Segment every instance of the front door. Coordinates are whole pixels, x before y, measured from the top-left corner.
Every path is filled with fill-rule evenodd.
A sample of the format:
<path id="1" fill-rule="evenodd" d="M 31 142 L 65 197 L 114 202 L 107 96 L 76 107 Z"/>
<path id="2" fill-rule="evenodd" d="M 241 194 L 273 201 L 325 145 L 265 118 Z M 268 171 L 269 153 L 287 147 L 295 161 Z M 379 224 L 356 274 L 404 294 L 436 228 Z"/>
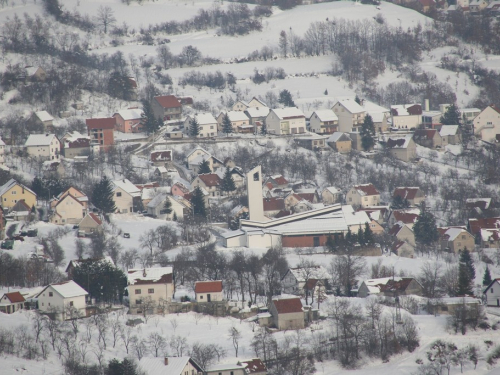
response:
<path id="1" fill-rule="evenodd" d="M 211 295 L 209 294 L 207 294 L 207 302 L 211 302 Z"/>
<path id="2" fill-rule="evenodd" d="M 497 299 L 497 307 L 500 307 L 500 299 Z"/>

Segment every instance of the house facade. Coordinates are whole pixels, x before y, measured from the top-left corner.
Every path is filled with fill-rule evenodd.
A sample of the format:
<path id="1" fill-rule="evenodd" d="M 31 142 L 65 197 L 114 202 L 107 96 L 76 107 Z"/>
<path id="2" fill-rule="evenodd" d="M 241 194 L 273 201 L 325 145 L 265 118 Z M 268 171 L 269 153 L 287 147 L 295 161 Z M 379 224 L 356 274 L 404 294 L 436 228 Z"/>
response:
<path id="1" fill-rule="evenodd" d="M 420 205 L 425 199 L 425 195 L 422 190 L 418 187 L 397 187 L 394 191 L 392 197 L 394 198 L 398 196 L 404 200 L 405 198 L 411 206 Z"/>
<path id="2" fill-rule="evenodd" d="M 139 188 L 135 185 L 131 183 L 128 179 L 124 179 L 120 180 L 112 180 L 113 187 L 114 201 L 116 208 L 116 212 L 121 213 L 131 213 L 137 211 L 137 203 L 141 198 L 141 192 Z"/>
<path id="3" fill-rule="evenodd" d="M 222 111 L 217 118 L 218 130 L 220 132 L 224 132 L 223 127 L 223 120 L 226 114 L 227 114 L 231 123 L 233 132 L 240 133 L 246 133 L 253 132 L 254 126 L 250 125 L 250 120 L 246 113 L 242 111 L 227 111 L 229 112 Z"/>
<path id="4" fill-rule="evenodd" d="M 15 292 L 5 293 L 0 300 L 0 312 L 8 314 L 11 314 L 17 311 L 24 309 L 25 302 L 26 302 L 24 298 L 19 291 Z"/>
<path id="5" fill-rule="evenodd" d="M 196 177 L 191 183 L 193 189 L 197 187 L 203 188 L 208 192 L 211 197 L 216 197 L 220 196 L 224 194 L 220 189 L 222 181 L 218 174 L 214 173 L 208 174 L 201 174 Z"/>
<path id="6" fill-rule="evenodd" d="M 162 121 L 177 120 L 181 119 L 182 115 L 182 105 L 176 97 L 172 95 L 168 95 L 166 96 L 158 96 L 154 97 L 152 103 L 152 107 L 154 115 L 157 119 L 161 119 Z"/>
<path id="7" fill-rule="evenodd" d="M 127 288 L 129 297 L 131 314 L 142 314 L 145 308 L 153 311 L 148 311 L 148 313 L 154 313 L 160 309 L 164 308 L 167 303 L 171 302 L 175 291 L 173 281 L 173 267 L 156 267 L 158 268 L 129 269 L 127 274 L 128 284 Z"/>
<path id="8" fill-rule="evenodd" d="M 30 207 L 36 206 L 37 198 L 36 194 L 32 190 L 12 179 L 7 182 L 7 183 L 0 187 L 0 193 L 1 205 L 3 209 L 11 209 L 18 201 L 23 200 Z"/>
<path id="9" fill-rule="evenodd" d="M 98 148 L 103 151 L 107 151 L 114 143 L 114 129 L 116 121 L 112 116 L 111 118 L 102 118 L 86 119 L 86 123 L 88 131 L 88 135 L 91 141 L 91 145 Z"/>
<path id="10" fill-rule="evenodd" d="M 378 206 L 380 203 L 380 194 L 377 190 L 373 184 L 365 184 L 363 185 L 355 185 L 347 192 L 346 197 L 346 203 L 350 205 L 361 206 L 361 207 Z"/>
<path id="11" fill-rule="evenodd" d="M 271 109 L 265 121 L 268 132 L 279 135 L 285 135 L 300 134 L 306 132 L 306 126 L 305 115 L 297 107 L 286 107 L 288 108 L 276 109 Z"/>
<path id="12" fill-rule="evenodd" d="M 210 281 L 196 282 L 194 290 L 196 298 L 196 302 L 200 303 L 209 302 L 219 302 L 223 300 L 223 288 L 222 281 Z"/>
<path id="13" fill-rule="evenodd" d="M 86 156 L 90 154 L 90 137 L 86 135 L 83 135 L 76 131 L 72 132 L 69 132 L 64 135 L 61 140 L 62 153 L 65 158 L 72 159 L 78 156 Z"/>
<path id="14" fill-rule="evenodd" d="M 217 121 L 211 113 L 205 112 L 207 113 L 201 113 L 193 115 L 187 116 L 184 122 L 184 132 L 189 135 L 190 131 L 190 124 L 194 117 L 199 125 L 199 131 L 198 138 L 204 138 L 213 137 L 217 136 L 218 126 Z"/>
<path id="15" fill-rule="evenodd" d="M 58 160 L 60 156 L 61 146 L 60 142 L 57 137 L 53 134 L 31 134 L 28 138 L 25 144 L 26 151 L 30 156 L 35 158 L 39 158 L 43 160 Z"/>
<path id="16" fill-rule="evenodd" d="M 422 108 L 420 104 L 405 104 L 403 105 L 395 105 L 391 106 L 391 111 L 392 127 L 399 129 L 407 129 L 418 128 L 422 121 Z"/>
<path id="17" fill-rule="evenodd" d="M 50 217 L 50 222 L 54 224 L 76 224 L 80 223 L 82 219 L 86 216 L 87 211 L 86 206 L 79 200 L 70 194 L 65 194 L 62 198 L 58 200 L 53 209 L 53 213 Z"/>
<path id="18" fill-rule="evenodd" d="M 340 153 L 345 154 L 351 152 L 352 148 L 352 140 L 348 133 L 336 132 L 334 132 L 327 140 L 327 144 L 334 150 Z"/>
<path id="19" fill-rule="evenodd" d="M 136 108 L 132 108 L 128 109 L 119 111 L 112 116 L 116 119 L 115 130 L 124 133 L 135 133 L 142 132 L 143 128 L 142 119 L 143 111 Z"/>
<path id="20" fill-rule="evenodd" d="M 359 132 L 359 130 L 363 123 L 366 116 L 366 112 L 364 108 L 359 104 L 358 104 L 354 98 L 348 98 L 344 99 L 340 99 L 333 105 L 332 109 L 338 118 L 338 131 L 345 133 L 349 133 L 353 131 Z"/>
<path id="21" fill-rule="evenodd" d="M 102 230 L 102 222 L 101 220 L 96 214 L 92 213 L 87 213 L 84 218 L 80 221 L 78 225 L 79 227 L 79 233 L 81 233 L 87 235 L 91 235 L 96 232 Z"/>
<path id="22" fill-rule="evenodd" d="M 473 122 L 474 130 L 474 134 L 480 139 L 487 142 L 495 142 L 497 134 L 500 134 L 500 108 L 493 105 L 487 107 L 478 115 L 474 118 Z"/>
<path id="23" fill-rule="evenodd" d="M 269 311 L 271 313 L 275 327 L 280 330 L 303 329 L 305 326 L 304 318 L 304 313 L 300 299 L 301 298 L 287 298 L 285 299 L 273 299 L 270 306 Z"/>
<path id="24" fill-rule="evenodd" d="M 333 110 L 329 109 L 323 110 L 317 110 L 311 115 L 309 120 L 310 124 L 310 129 L 314 132 L 320 134 L 331 134 L 337 132 L 339 127 L 339 120 L 337 116 Z"/>
<path id="25" fill-rule="evenodd" d="M 486 300 L 486 305 L 489 306 L 500 307 L 500 278 L 496 278 L 491 282 L 483 292 L 485 296 Z"/>
<path id="26" fill-rule="evenodd" d="M 415 158 L 417 155 L 416 149 L 416 145 L 411 134 L 408 134 L 404 136 L 390 136 L 387 140 L 386 145 L 392 155 L 396 158 L 403 161 L 408 162 Z"/>
<path id="27" fill-rule="evenodd" d="M 76 283 L 72 280 L 59 283 L 52 284 L 43 289 L 37 296 L 38 302 L 38 307 L 39 311 L 47 313 L 54 313 L 57 320 L 66 320 L 72 317 L 68 310 L 73 309 L 79 312 L 82 316 L 86 316 L 86 304 L 85 299 L 88 293 Z"/>
<path id="28" fill-rule="evenodd" d="M 323 203 L 326 205 L 327 204 L 331 204 L 340 203 L 342 199 L 342 191 L 334 187 L 326 187 L 322 192 L 321 194 Z"/>
<path id="29" fill-rule="evenodd" d="M 450 227 L 446 228 L 438 228 L 440 235 L 440 244 L 442 250 L 448 250 L 457 253 L 465 248 L 469 251 L 474 251 L 475 247 L 475 243 L 474 236 L 468 232 L 465 228 L 461 227 Z"/>

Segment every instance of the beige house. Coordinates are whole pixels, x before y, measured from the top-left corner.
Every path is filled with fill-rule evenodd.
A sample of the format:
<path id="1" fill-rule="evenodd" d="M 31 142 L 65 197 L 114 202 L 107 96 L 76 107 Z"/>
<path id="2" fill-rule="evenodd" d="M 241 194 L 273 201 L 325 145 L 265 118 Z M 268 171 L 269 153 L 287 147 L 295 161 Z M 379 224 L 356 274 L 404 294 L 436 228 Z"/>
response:
<path id="1" fill-rule="evenodd" d="M 425 195 L 421 189 L 417 187 L 399 187 L 394 190 L 392 197 L 394 198 L 398 196 L 408 201 L 410 205 L 414 206 L 419 205 L 426 199 Z"/>
<path id="2" fill-rule="evenodd" d="M 53 209 L 53 213 L 50 217 L 50 222 L 54 224 L 79 224 L 86 215 L 87 210 L 85 205 L 77 198 L 69 194 L 65 194 L 62 198 L 58 200 Z"/>
<path id="3" fill-rule="evenodd" d="M 139 188 L 135 185 L 131 183 L 128 179 L 124 179 L 120 180 L 112 180 L 113 187 L 114 201 L 116 208 L 116 213 L 131 213 L 136 211 L 135 206 L 136 208 L 137 203 L 141 198 L 141 192 Z"/>
<path id="4" fill-rule="evenodd" d="M 27 153 L 32 157 L 36 158 L 40 158 L 44 160 L 58 160 L 60 155 L 61 147 L 60 141 L 58 139 L 54 134 L 31 134 L 24 145 Z"/>
<path id="5" fill-rule="evenodd" d="M 65 191 L 61 193 L 51 201 L 51 208 L 54 209 L 54 208 L 60 200 L 64 198 L 68 195 L 70 195 L 78 200 L 87 210 L 88 206 L 88 197 L 83 192 L 76 188 L 72 186 Z"/>
<path id="6" fill-rule="evenodd" d="M 445 227 L 443 228 L 438 228 L 440 235 L 440 242 L 442 250 L 449 250 L 457 253 L 465 248 L 470 251 L 474 251 L 475 247 L 475 241 L 474 236 L 467 231 L 464 227 Z"/>
<path id="7" fill-rule="evenodd" d="M 399 221 L 392 226 L 388 233 L 390 235 L 394 237 L 399 241 L 406 242 L 413 246 L 415 246 L 416 245 L 414 232 L 413 231 L 409 226 L 400 221 Z"/>
<path id="8" fill-rule="evenodd" d="M 196 302 L 200 303 L 209 302 L 215 302 L 223 300 L 223 288 L 222 281 L 204 281 L 202 282 L 196 282 L 194 290 L 196 297 Z"/>
<path id="9" fill-rule="evenodd" d="M 411 130 L 412 128 L 417 129 L 422 122 L 422 108 L 420 104 L 406 104 L 402 105 L 392 105 L 391 110 L 392 128 L 402 129 L 406 129 Z"/>
<path id="10" fill-rule="evenodd" d="M 53 284 L 46 287 L 37 295 L 39 311 L 47 313 L 54 313 L 57 320 L 66 320 L 74 317 L 70 310 L 76 311 L 81 316 L 86 316 L 86 303 L 85 299 L 88 294 L 81 286 L 71 280 Z"/>
<path id="11" fill-rule="evenodd" d="M 101 220 L 96 214 L 92 213 L 88 213 L 80 222 L 78 225 L 79 227 L 79 233 L 85 234 L 86 235 L 90 235 L 100 230 L 102 230 L 102 222 Z"/>
<path id="12" fill-rule="evenodd" d="M 300 299 L 301 298 L 288 298 L 284 299 L 273 299 L 271 304 L 269 310 L 273 318 L 273 322 L 277 329 L 284 330 L 301 329 L 305 327 L 304 318 L 304 313 Z"/>
<path id="13" fill-rule="evenodd" d="M 135 108 L 128 108 L 130 109 L 121 110 L 112 115 L 116 119 L 115 130 L 125 133 L 137 133 L 142 131 L 143 129 L 142 119 L 143 111 L 139 109 Z"/>
<path id="14" fill-rule="evenodd" d="M 248 102 L 241 100 L 240 100 L 235 103 L 232 108 L 233 111 L 244 111 L 250 108 L 255 107 L 253 108 L 262 107 L 268 107 L 265 103 L 258 99 L 254 97 Z"/>
<path id="15" fill-rule="evenodd" d="M 265 121 L 267 127 L 267 131 L 270 133 L 280 135 L 288 135 L 305 133 L 306 127 L 305 115 L 297 107 L 288 107 L 280 109 L 271 109 Z"/>
<path id="16" fill-rule="evenodd" d="M 4 209 L 9 209 L 13 207 L 18 201 L 23 200 L 30 207 L 36 206 L 37 200 L 37 196 L 32 190 L 12 179 L 0 187 L 0 191 L 1 207 Z"/>
<path id="17" fill-rule="evenodd" d="M 489 142 L 495 142 L 497 134 L 500 134 L 500 109 L 494 105 L 490 105 L 484 109 L 481 113 L 474 118 L 473 122 L 474 130 L 474 134 L 479 138 L 484 141 Z"/>
<path id="18" fill-rule="evenodd" d="M 173 220 L 174 216 L 179 220 L 181 220 L 191 212 L 191 205 L 189 201 L 179 196 L 173 196 L 166 194 L 159 194 L 153 198 L 146 206 L 149 215 L 156 218 L 160 218 L 168 220 Z M 171 204 L 171 208 L 172 212 L 169 214 L 165 212 L 165 203 L 168 198 Z"/>
<path id="19" fill-rule="evenodd" d="M 144 372 L 140 372 L 148 375 L 205 375 L 204 369 L 202 369 L 191 357 L 142 357 L 138 362 L 140 369 Z"/>
<path id="20" fill-rule="evenodd" d="M 200 147 L 197 147 L 189 153 L 186 157 L 186 161 L 188 168 L 192 170 L 197 171 L 200 164 L 204 161 L 208 161 L 210 169 L 214 172 L 214 168 L 212 156 L 209 152 Z"/>
<path id="21" fill-rule="evenodd" d="M 181 119 L 182 115 L 182 105 L 176 97 L 172 95 L 166 96 L 160 96 L 154 97 L 152 103 L 152 107 L 155 117 L 162 120 L 162 121 L 177 120 Z"/>
<path id="22" fill-rule="evenodd" d="M 443 125 L 439 131 L 439 135 L 444 139 L 446 139 L 447 143 L 453 145 L 460 144 L 461 140 L 461 136 L 460 129 L 459 125 Z"/>
<path id="23" fill-rule="evenodd" d="M 334 187 L 326 187 L 322 192 L 321 194 L 323 203 L 326 205 L 329 204 L 340 203 L 342 199 L 342 191 Z"/>
<path id="24" fill-rule="evenodd" d="M 15 292 L 5 293 L 0 300 L 0 312 L 8 314 L 11 314 L 17 311 L 24 309 L 25 299 L 19 291 Z"/>
<path id="25" fill-rule="evenodd" d="M 264 106 L 260 106 L 262 107 L 251 107 L 247 108 L 244 112 L 249 118 L 250 124 L 254 125 L 255 127 L 254 131 L 257 131 L 259 126 L 261 126 L 264 122 L 266 118 L 270 111 L 269 107 Z"/>
<path id="26" fill-rule="evenodd" d="M 412 134 L 408 134 L 403 136 L 391 136 L 387 139 L 386 146 L 389 150 L 392 155 L 396 158 L 403 161 L 408 162 L 416 158 L 417 154 L 416 149 L 416 145 L 413 139 Z"/>
<path id="27" fill-rule="evenodd" d="M 32 115 L 31 120 L 36 124 L 42 127 L 44 132 L 51 131 L 53 131 L 53 123 L 54 119 L 52 115 L 51 115 L 46 111 L 37 111 Z"/>
<path id="28" fill-rule="evenodd" d="M 310 124 L 310 129 L 314 132 L 320 134 L 331 134 L 337 132 L 339 126 L 338 122 L 339 120 L 336 114 L 330 109 L 326 109 L 324 110 L 317 110 L 311 115 L 309 120 Z"/>
<path id="29" fill-rule="evenodd" d="M 340 99 L 333 105 L 332 109 L 338 118 L 338 131 L 345 133 L 349 133 L 353 131 L 359 132 L 359 130 L 363 123 L 366 116 L 366 111 L 361 105 L 356 102 L 354 98 L 346 98 L 344 99 Z"/>
<path id="30" fill-rule="evenodd" d="M 378 206 L 380 203 L 380 194 L 374 186 L 373 184 L 364 184 L 362 185 L 355 185 L 347 192 L 346 197 L 346 203 L 350 205 L 365 207 L 374 206 Z"/>
<path id="31" fill-rule="evenodd" d="M 413 138 L 416 143 L 424 147 L 434 149 L 443 149 L 448 143 L 448 137 L 444 136 L 441 136 L 439 132 L 435 129 L 418 129 L 414 131 L 414 136 Z"/>
<path id="32" fill-rule="evenodd" d="M 414 258 L 415 252 L 415 247 L 407 242 L 401 241 L 396 241 L 391 247 L 391 252 L 397 255 L 397 256 L 409 258 Z"/>
<path id="33" fill-rule="evenodd" d="M 240 133 L 244 133 L 253 132 L 254 126 L 250 124 L 250 120 L 246 113 L 242 111 L 222 111 L 217 118 L 218 130 L 220 132 L 224 132 L 223 125 L 223 120 L 226 113 L 231 122 L 232 126 L 233 132 Z"/>
<path id="34" fill-rule="evenodd" d="M 334 150 L 340 153 L 347 153 L 351 152 L 352 146 L 352 140 L 349 134 L 341 132 L 334 132 L 327 140 L 327 144 Z"/>
<path id="35" fill-rule="evenodd" d="M 218 126 L 217 121 L 211 113 L 205 112 L 207 113 L 201 113 L 193 115 L 187 116 L 184 122 L 184 131 L 188 136 L 190 132 L 190 123 L 194 117 L 199 125 L 199 133 L 198 138 L 204 138 L 213 137 L 217 136 Z"/>
<path id="36" fill-rule="evenodd" d="M 222 181 L 218 174 L 214 173 L 208 174 L 201 174 L 196 177 L 191 183 L 192 188 L 199 187 L 204 189 L 208 192 L 211 197 L 216 197 L 220 196 L 224 194 L 220 189 Z"/>
<path id="37" fill-rule="evenodd" d="M 129 297 L 130 309 L 130 314 L 144 314 L 143 309 L 148 309 L 147 314 L 153 314 L 164 309 L 174 296 L 173 271 L 173 267 L 156 267 L 158 268 L 129 269 L 127 274 L 128 284 L 127 288 Z"/>
<path id="38" fill-rule="evenodd" d="M 370 295 L 379 295 L 388 297 L 392 297 L 406 295 L 416 295 L 421 296 L 423 291 L 422 285 L 414 278 L 396 277 L 387 277 L 389 278 L 384 278 L 364 280 L 361 284 L 358 290 L 358 297 L 365 298 Z"/>

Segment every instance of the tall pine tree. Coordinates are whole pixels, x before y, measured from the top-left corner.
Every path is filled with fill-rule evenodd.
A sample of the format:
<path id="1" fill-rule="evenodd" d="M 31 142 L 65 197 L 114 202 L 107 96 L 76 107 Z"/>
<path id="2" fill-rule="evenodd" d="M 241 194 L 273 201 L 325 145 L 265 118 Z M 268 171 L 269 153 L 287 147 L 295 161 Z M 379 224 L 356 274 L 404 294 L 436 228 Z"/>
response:
<path id="1" fill-rule="evenodd" d="M 483 276 L 483 283 L 482 281 L 483 286 L 488 286 L 492 281 L 491 275 L 488 266 L 487 265 Z"/>
<path id="2" fill-rule="evenodd" d="M 365 151 L 372 149 L 375 144 L 375 129 L 372 117 L 368 114 L 367 114 L 365 118 L 360 132 L 361 138 L 361 142 L 362 146 Z"/>
<path id="3" fill-rule="evenodd" d="M 141 102 L 143 107 L 143 112 L 142 116 L 141 121 L 145 130 L 148 134 L 150 134 L 158 130 L 160 123 L 161 120 L 157 120 L 154 115 L 154 113 L 151 105 L 149 101 L 145 99 L 144 98 Z"/>
<path id="4" fill-rule="evenodd" d="M 189 133 L 191 137 L 197 137 L 200 133 L 200 126 L 195 116 L 194 116 L 189 123 Z"/>
<path id="5" fill-rule="evenodd" d="M 281 91 L 280 90 L 278 102 L 286 107 L 295 107 L 295 103 L 294 102 L 291 93 L 287 90 L 285 89 Z"/>
<path id="6" fill-rule="evenodd" d="M 162 209 L 161 212 L 164 214 L 171 214 L 172 212 L 172 204 L 169 197 L 167 196 Z"/>
<path id="7" fill-rule="evenodd" d="M 434 216 L 428 211 L 424 207 L 418 219 L 413 228 L 415 236 L 415 240 L 419 243 L 423 245 L 429 245 L 433 243 L 438 240 L 439 236 Z"/>
<path id="8" fill-rule="evenodd" d="M 231 171 L 229 167 L 227 167 L 221 183 L 221 190 L 224 192 L 229 193 L 235 190 L 236 190 L 236 188 L 234 180 L 232 176 Z"/>
<path id="9" fill-rule="evenodd" d="M 226 136 L 233 132 L 233 126 L 229 117 L 227 113 L 225 114 L 224 115 L 222 121 L 222 130 L 226 135 Z"/>
<path id="10" fill-rule="evenodd" d="M 96 208 L 100 210 L 105 213 L 112 213 L 116 211 L 116 207 L 114 201 L 114 195 L 111 182 L 106 176 L 103 176 L 101 180 L 94 185 L 92 191 L 92 202 Z"/>
<path id="11" fill-rule="evenodd" d="M 261 126 L 260 133 L 262 135 L 266 135 L 267 133 L 267 127 L 264 121 Z"/>
<path id="12" fill-rule="evenodd" d="M 207 211 L 205 203 L 205 199 L 203 193 L 199 187 L 196 187 L 193 192 L 192 195 L 190 202 L 191 202 L 194 217 L 195 216 L 206 218 L 207 216 Z"/>
<path id="13" fill-rule="evenodd" d="M 441 115 L 440 122 L 444 125 L 460 125 L 461 123 L 461 114 L 456 105 L 452 103 L 446 110 L 442 117 Z"/>
<path id="14" fill-rule="evenodd" d="M 459 268 L 458 284 L 457 295 L 473 295 L 473 287 L 475 276 L 475 268 L 471 257 L 469 251 L 465 248 L 464 250 L 460 251 Z"/>
<path id="15" fill-rule="evenodd" d="M 203 174 L 212 173 L 208 160 L 203 160 L 199 165 L 198 170 L 198 174 Z"/>
<path id="16" fill-rule="evenodd" d="M 374 238 L 373 231 L 372 231 L 368 222 L 365 223 L 364 236 L 364 240 L 367 245 L 373 244 L 374 242 Z"/>

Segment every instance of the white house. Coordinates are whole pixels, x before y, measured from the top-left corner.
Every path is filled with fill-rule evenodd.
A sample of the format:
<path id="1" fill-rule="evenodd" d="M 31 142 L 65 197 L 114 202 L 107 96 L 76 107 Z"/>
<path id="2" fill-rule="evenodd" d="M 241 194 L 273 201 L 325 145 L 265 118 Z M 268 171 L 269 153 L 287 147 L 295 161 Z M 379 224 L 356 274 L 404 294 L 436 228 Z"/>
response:
<path id="1" fill-rule="evenodd" d="M 19 291 L 15 292 L 5 293 L 0 300 L 0 312 L 7 313 L 5 314 L 10 314 L 20 310 L 24 309 L 25 299 Z"/>
<path id="2" fill-rule="evenodd" d="M 325 109 L 323 110 L 316 110 L 311 116 L 309 121 L 311 131 L 322 134 L 331 134 L 338 131 L 339 119 L 332 109 Z"/>
<path id="3" fill-rule="evenodd" d="M 333 112 L 337 115 L 338 119 L 338 131 L 346 133 L 349 133 L 353 131 L 359 131 L 359 129 L 363 123 L 366 115 L 366 111 L 361 105 L 356 102 L 354 98 L 343 98 L 345 99 L 340 99 L 334 104 L 332 108 Z"/>
<path id="4" fill-rule="evenodd" d="M 487 306 L 491 306 L 500 307 L 500 278 L 496 278 L 490 283 L 484 291 Z"/>
<path id="5" fill-rule="evenodd" d="M 239 133 L 243 133 L 252 132 L 254 128 L 254 126 L 250 124 L 250 120 L 246 113 L 242 111 L 222 111 L 217 118 L 218 127 L 218 131 L 223 132 L 224 134 L 223 124 L 223 120 L 226 114 L 227 114 L 231 123 L 233 132 Z"/>
<path id="6" fill-rule="evenodd" d="M 307 282 L 312 279 L 319 280 L 325 280 L 329 278 L 328 273 L 322 266 L 312 266 L 314 267 L 304 268 L 299 267 L 295 268 L 289 268 L 285 274 L 282 279 L 282 288 L 284 293 L 291 294 L 295 294 L 302 295 L 304 292 L 304 288 Z"/>
<path id="7" fill-rule="evenodd" d="M 287 107 L 280 109 L 272 109 L 269 113 L 265 120 L 268 132 L 279 135 L 285 135 L 305 133 L 306 129 L 306 125 L 305 116 L 302 111 L 295 107 Z"/>
<path id="8" fill-rule="evenodd" d="M 201 281 L 195 283 L 196 302 L 202 303 L 207 302 L 223 301 L 223 288 L 222 281 L 218 281 L 205 281 L 201 282 Z"/>
<path id="9" fill-rule="evenodd" d="M 474 134 L 484 141 L 490 142 L 494 142 L 498 134 L 500 134 L 500 109 L 493 105 L 492 105 L 485 108 L 480 114 L 475 117 L 473 121 L 474 129 Z"/>
<path id="10" fill-rule="evenodd" d="M 172 299 L 174 294 L 173 271 L 173 267 L 154 267 L 156 268 L 129 269 L 127 274 L 128 284 L 127 288 L 130 302 L 130 314 L 142 314 L 144 309 L 150 310 L 150 313 L 154 313 L 158 310 L 163 309 Z"/>
<path id="11" fill-rule="evenodd" d="M 164 218 L 168 220 L 172 220 L 175 214 L 176 219 L 182 220 L 191 210 L 191 206 L 189 202 L 181 197 L 169 195 L 165 193 L 163 193 L 154 197 L 146 206 L 148 213 L 154 217 L 160 218 Z M 165 212 L 165 203 L 168 198 L 171 203 L 171 208 L 172 212 L 169 214 Z"/>
<path id="12" fill-rule="evenodd" d="M 184 132 L 189 135 L 190 133 L 190 123 L 194 117 L 199 125 L 199 133 L 198 137 L 200 138 L 215 137 L 217 134 L 217 122 L 215 118 L 214 118 L 212 114 L 207 112 L 208 113 L 201 113 L 193 115 L 187 116 L 184 122 Z"/>
<path id="13" fill-rule="evenodd" d="M 408 129 L 417 128 L 422 122 L 422 109 L 420 104 L 405 104 L 403 105 L 395 105 L 391 106 L 391 111 L 392 127 L 400 129 Z"/>
<path id="14" fill-rule="evenodd" d="M 354 205 L 363 207 L 376 206 L 380 205 L 380 194 L 377 190 L 373 184 L 354 185 L 346 194 L 346 203 L 350 205 Z"/>
<path id="15" fill-rule="evenodd" d="M 116 212 L 121 213 L 135 212 L 134 205 L 134 201 L 139 201 L 141 198 L 141 192 L 139 188 L 127 179 L 120 180 L 112 180 L 113 187 L 114 201 L 116 208 Z"/>
<path id="16" fill-rule="evenodd" d="M 71 318 L 69 310 L 74 310 L 79 312 L 82 316 L 86 315 L 85 311 L 86 305 L 85 298 L 88 294 L 82 287 L 72 280 L 53 284 L 46 287 L 37 295 L 39 311 L 47 313 L 55 313 L 55 318 L 59 320 L 65 320 Z"/>
<path id="17" fill-rule="evenodd" d="M 144 371 L 145 375 L 203 375 L 204 373 L 203 369 L 190 357 L 142 357 L 139 362 L 139 366 L 142 371 Z"/>
<path id="18" fill-rule="evenodd" d="M 70 194 L 67 194 L 57 201 L 57 202 L 53 208 L 53 213 L 50 217 L 50 222 L 57 224 L 78 224 L 85 216 L 87 211 L 86 204 L 77 198 Z"/>
<path id="19" fill-rule="evenodd" d="M 59 158 L 61 147 L 60 142 L 57 137 L 53 134 L 31 134 L 28 138 L 25 144 L 26 151 L 29 155 L 33 157 L 37 157 L 41 158 L 45 160 L 58 160 Z"/>

